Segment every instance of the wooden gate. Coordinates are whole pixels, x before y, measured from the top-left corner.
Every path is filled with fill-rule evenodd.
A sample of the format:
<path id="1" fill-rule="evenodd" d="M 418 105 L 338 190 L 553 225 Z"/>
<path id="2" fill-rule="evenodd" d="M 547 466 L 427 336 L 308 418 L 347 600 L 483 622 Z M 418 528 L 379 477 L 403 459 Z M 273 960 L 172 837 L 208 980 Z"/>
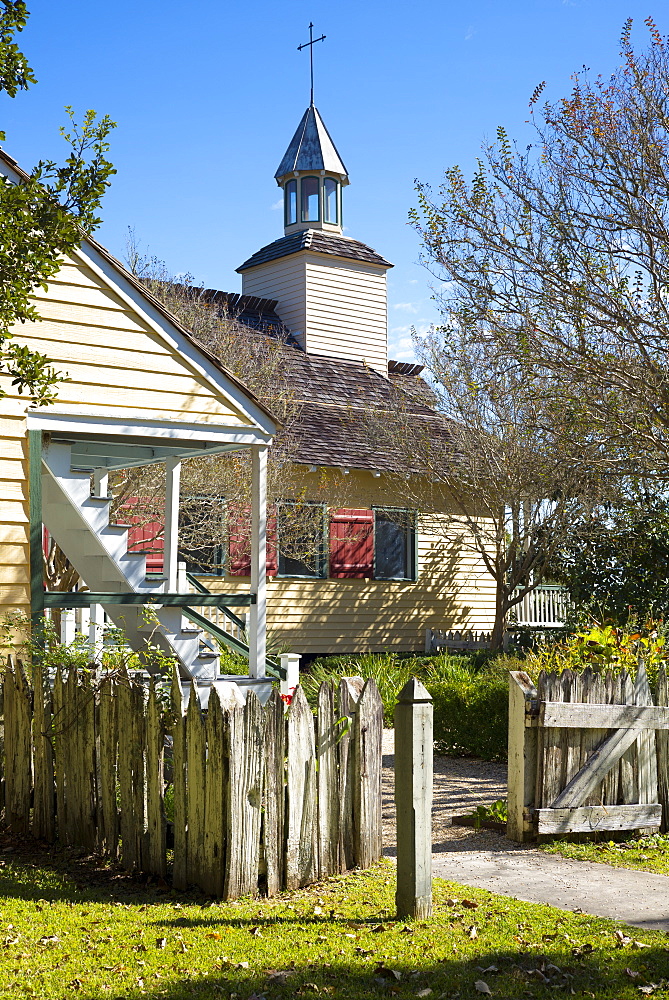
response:
<path id="1" fill-rule="evenodd" d="M 662 668 L 658 683 L 658 705 L 654 705 L 644 665 L 640 660 L 635 681 L 624 671 L 619 675 L 596 673 L 589 668 L 578 674 L 566 669 L 562 674 L 541 672 L 536 689 L 525 672 L 510 672 L 509 719 L 508 836 L 515 841 L 527 841 L 536 835 L 657 828 L 663 825 L 663 799 L 666 808 L 667 736 L 669 725 L 666 676 Z"/>

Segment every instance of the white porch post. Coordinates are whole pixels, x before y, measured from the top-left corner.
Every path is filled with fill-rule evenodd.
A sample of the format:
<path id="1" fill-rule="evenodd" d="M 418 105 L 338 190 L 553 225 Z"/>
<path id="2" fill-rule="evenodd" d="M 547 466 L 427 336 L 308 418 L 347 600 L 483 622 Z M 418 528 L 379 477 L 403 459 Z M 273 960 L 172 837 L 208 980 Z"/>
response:
<path id="1" fill-rule="evenodd" d="M 253 677 L 264 677 L 266 656 L 266 510 L 267 488 L 267 447 L 255 445 L 252 449 L 252 507 L 251 540 L 251 592 L 256 595 L 256 603 L 250 606 L 249 625 L 249 674 Z"/>
<path id="2" fill-rule="evenodd" d="M 164 574 L 167 578 L 166 589 L 168 593 L 178 593 L 178 526 L 181 460 L 177 458 L 167 458 L 165 463 L 166 467 L 166 495 L 164 541 Z"/>
<path id="3" fill-rule="evenodd" d="M 106 498 L 108 495 L 108 486 L 109 474 L 106 468 L 94 470 L 93 475 L 94 496 L 97 498 Z"/>

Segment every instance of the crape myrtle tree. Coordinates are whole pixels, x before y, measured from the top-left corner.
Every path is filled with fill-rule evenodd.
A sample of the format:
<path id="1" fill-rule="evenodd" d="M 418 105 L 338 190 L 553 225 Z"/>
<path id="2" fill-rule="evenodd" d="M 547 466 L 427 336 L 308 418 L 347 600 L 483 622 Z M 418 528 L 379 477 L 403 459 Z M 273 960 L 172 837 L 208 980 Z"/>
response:
<path id="1" fill-rule="evenodd" d="M 408 473 L 399 487 L 409 506 L 417 507 L 430 532 L 471 553 L 493 580 L 496 594 L 492 648 L 499 648 L 514 609 L 543 579 L 557 551 L 564 547 L 575 521 L 587 519 L 602 497 L 608 478 L 608 462 L 597 442 L 584 436 L 578 420 L 562 407 L 535 369 L 502 364 L 454 318 L 448 328 L 433 329 L 424 339 L 416 339 L 417 353 L 432 374 L 435 408 L 442 416 L 441 424 L 420 419 L 403 409 L 400 395 L 393 412 L 375 420 L 375 433 L 406 450 Z"/>
<path id="2" fill-rule="evenodd" d="M 66 108 L 71 123 L 60 130 L 71 152 L 61 166 L 52 161 L 40 161 L 31 173 L 15 184 L 0 176 L 0 373 L 8 374 L 19 393 L 27 392 L 36 405 L 46 405 L 55 399 L 60 377 L 46 356 L 14 341 L 13 336 L 17 323 L 39 320 L 31 295 L 38 286 L 47 287 L 48 281 L 59 269 L 62 255 L 80 245 L 83 235 L 93 231 L 99 223 L 97 211 L 114 169 L 106 157 L 109 148 L 107 137 L 114 124 L 108 116 L 98 120 L 94 111 L 87 111 L 80 126 L 75 124 L 72 109 Z M 0 90 L 12 98 L 36 82 L 33 72 L 14 39 L 25 26 L 28 14 L 24 0 L 0 0 Z M 6 138 L 0 131 L 0 142 Z"/>
<path id="3" fill-rule="evenodd" d="M 539 84 L 531 98 L 532 140 L 520 148 L 499 128 L 496 141 L 485 146 L 471 181 L 456 167 L 448 170 L 438 191 L 418 183 L 418 206 L 411 217 L 422 241 L 424 261 L 442 283 L 441 302 L 445 315 L 457 318 L 488 357 L 496 357 L 500 364 L 537 365 L 565 407 L 613 452 L 627 457 L 631 467 L 665 475 L 669 467 L 669 106 L 669 45 L 649 18 L 646 48 L 636 49 L 631 42 L 632 21 L 626 22 L 621 39 L 622 63 L 609 78 L 591 78 L 586 69 L 575 75 L 570 95 L 537 111 L 544 84 Z"/>

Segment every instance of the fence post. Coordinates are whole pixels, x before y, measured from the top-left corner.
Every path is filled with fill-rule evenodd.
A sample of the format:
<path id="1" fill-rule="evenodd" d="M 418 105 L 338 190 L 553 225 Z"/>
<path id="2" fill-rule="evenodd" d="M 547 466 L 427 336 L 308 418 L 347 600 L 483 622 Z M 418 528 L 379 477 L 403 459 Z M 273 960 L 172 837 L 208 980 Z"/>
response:
<path id="1" fill-rule="evenodd" d="M 525 842 L 533 838 L 533 825 L 530 811 L 534 804 L 537 764 L 538 728 L 526 727 L 526 710 L 528 703 L 537 698 L 537 692 L 528 675 L 522 671 L 511 671 L 509 681 L 508 763 L 508 807 L 507 838 L 519 842 Z"/>
<path id="2" fill-rule="evenodd" d="M 432 914 L 432 855 L 431 818 L 433 778 L 433 709 L 431 696 L 421 682 L 413 677 L 400 692 L 394 715 L 395 727 L 395 796 L 397 819 L 397 878 L 396 901 L 398 918 L 426 918 Z"/>

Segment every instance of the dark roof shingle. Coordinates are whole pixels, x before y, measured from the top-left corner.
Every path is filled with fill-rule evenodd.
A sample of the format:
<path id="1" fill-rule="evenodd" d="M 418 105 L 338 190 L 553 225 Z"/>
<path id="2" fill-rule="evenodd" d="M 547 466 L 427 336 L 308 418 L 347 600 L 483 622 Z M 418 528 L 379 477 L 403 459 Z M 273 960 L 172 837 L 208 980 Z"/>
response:
<path id="1" fill-rule="evenodd" d="M 260 249 L 236 269 L 238 273 L 261 264 L 305 250 L 367 262 L 391 268 L 393 265 L 367 245 L 349 238 L 317 230 L 305 230 L 285 236 Z"/>

